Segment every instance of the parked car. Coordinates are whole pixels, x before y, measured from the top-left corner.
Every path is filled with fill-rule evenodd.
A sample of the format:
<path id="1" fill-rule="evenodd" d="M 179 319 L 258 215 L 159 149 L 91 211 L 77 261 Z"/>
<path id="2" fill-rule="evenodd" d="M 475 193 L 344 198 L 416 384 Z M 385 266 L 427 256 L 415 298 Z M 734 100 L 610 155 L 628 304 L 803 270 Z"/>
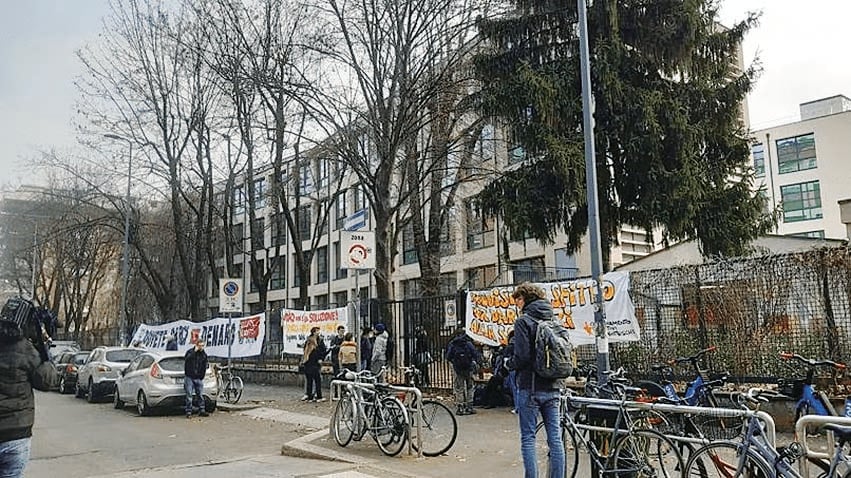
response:
<path id="1" fill-rule="evenodd" d="M 96 401 L 103 396 L 112 394 L 115 382 L 119 375 L 119 371 L 123 370 L 130 363 L 145 351 L 144 349 L 128 347 L 111 347 L 101 346 L 92 350 L 85 364 L 79 368 L 75 392 L 76 397 L 80 398 L 85 396 L 90 403 Z"/>
<path id="2" fill-rule="evenodd" d="M 90 354 L 90 351 L 70 351 L 62 354 L 54 361 L 59 378 L 58 392 L 62 394 L 71 393 L 75 388 L 77 380 L 78 370 L 86 361 Z"/>
<path id="3" fill-rule="evenodd" d="M 73 352 L 81 350 L 79 346 L 75 341 L 67 341 L 57 340 L 55 341 L 51 341 L 49 345 L 48 351 L 50 359 L 55 363 L 57 363 L 56 360 L 63 354 L 67 352 Z"/>
<path id="4" fill-rule="evenodd" d="M 184 375 L 184 354 L 180 352 L 146 352 L 135 358 L 118 376 L 113 393 L 114 408 L 120 409 L 126 405 L 134 405 L 141 416 L 149 415 L 154 408 L 184 407 L 185 395 L 183 383 Z M 216 410 L 217 383 L 215 374 L 210 365 L 205 375 L 203 392 L 206 412 L 212 412 Z"/>

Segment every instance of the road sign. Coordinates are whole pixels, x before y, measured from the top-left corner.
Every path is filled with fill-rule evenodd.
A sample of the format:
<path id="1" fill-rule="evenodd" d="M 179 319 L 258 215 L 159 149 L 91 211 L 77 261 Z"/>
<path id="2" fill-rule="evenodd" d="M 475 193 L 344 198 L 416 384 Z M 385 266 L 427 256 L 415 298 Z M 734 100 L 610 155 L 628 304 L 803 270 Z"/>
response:
<path id="1" fill-rule="evenodd" d="M 347 231 L 357 231 L 366 228 L 367 224 L 368 216 L 368 209 L 365 208 L 357 211 L 345 219 L 343 229 Z"/>
<path id="2" fill-rule="evenodd" d="M 444 327 L 451 328 L 455 328 L 457 324 L 457 317 L 456 304 L 454 299 L 452 300 L 444 300 L 444 318 L 445 320 Z"/>
<path id="3" fill-rule="evenodd" d="M 348 269 L 375 269 L 375 257 L 374 253 L 375 245 L 375 236 L 373 231 L 341 231 L 341 240 L 342 262 L 341 267 Z"/>
<path id="4" fill-rule="evenodd" d="M 242 279 L 223 278 L 219 280 L 219 312 L 225 312 L 232 313 L 234 312 L 241 313 L 243 309 Z"/>

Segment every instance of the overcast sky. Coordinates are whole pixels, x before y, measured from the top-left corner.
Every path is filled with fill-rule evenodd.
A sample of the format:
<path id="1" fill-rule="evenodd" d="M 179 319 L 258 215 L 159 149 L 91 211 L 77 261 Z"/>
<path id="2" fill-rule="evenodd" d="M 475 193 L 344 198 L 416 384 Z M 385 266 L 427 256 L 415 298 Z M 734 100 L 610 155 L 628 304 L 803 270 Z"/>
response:
<path id="1" fill-rule="evenodd" d="M 71 122 L 76 95 L 73 80 L 82 72 L 74 52 L 85 44 L 97 41 L 102 18 L 108 11 L 107 0 L 0 0 L 3 10 L 0 20 L 0 184 L 16 184 L 38 182 L 26 169 L 26 160 L 39 148 L 71 149 L 75 144 Z M 751 126 L 755 129 L 798 120 L 798 103 L 838 94 L 851 95 L 851 64 L 845 50 L 851 43 L 851 30 L 847 21 L 851 16 L 851 2 L 844 0 L 724 0 L 721 21 L 727 23 L 744 17 L 746 12 L 762 10 L 763 14 L 759 27 L 748 36 L 744 45 L 746 63 L 758 53 L 764 72 L 749 100 Z"/>

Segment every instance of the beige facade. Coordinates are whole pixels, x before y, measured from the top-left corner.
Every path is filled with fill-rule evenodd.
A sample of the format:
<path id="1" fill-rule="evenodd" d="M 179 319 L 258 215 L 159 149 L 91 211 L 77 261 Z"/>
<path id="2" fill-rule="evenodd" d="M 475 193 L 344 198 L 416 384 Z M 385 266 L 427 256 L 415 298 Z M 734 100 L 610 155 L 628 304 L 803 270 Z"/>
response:
<path id="1" fill-rule="evenodd" d="M 851 100 L 841 95 L 801 104 L 802 121 L 754 131 L 752 151 L 757 178 L 755 186 L 763 190 L 770 208 L 783 207 L 776 234 L 842 239 L 847 237 L 846 229 L 841 219 L 839 201 L 851 197 L 851 167 L 848 160 L 851 149 Z"/>

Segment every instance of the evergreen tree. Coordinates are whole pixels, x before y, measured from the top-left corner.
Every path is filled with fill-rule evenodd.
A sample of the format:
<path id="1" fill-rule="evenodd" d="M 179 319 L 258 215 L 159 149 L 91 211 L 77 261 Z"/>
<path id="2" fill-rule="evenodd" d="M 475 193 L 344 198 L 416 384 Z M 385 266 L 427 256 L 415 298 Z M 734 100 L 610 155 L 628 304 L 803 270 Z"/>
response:
<path id="1" fill-rule="evenodd" d="M 774 227 L 774 216 L 765 213 L 763 196 L 752 191 L 753 174 L 749 164 L 749 144 L 742 118 L 742 104 L 755 79 L 756 68 L 740 69 L 736 59 L 743 36 L 756 24 L 756 14 L 728 28 L 717 23 L 718 2 L 711 0 L 595 0 L 588 13 L 594 104 L 596 159 L 604 263 L 623 223 L 650 230 L 661 227 L 665 243 L 697 238 L 705 255 L 737 255 L 746 251 L 748 242 Z M 479 22 L 485 45 L 475 60 L 482 87 L 482 112 L 503 120 L 516 143 L 526 149 L 523 164 L 490 183 L 479 196 L 483 212 L 500 214 L 514 238 L 525 232 L 544 243 L 552 243 L 559 230 L 566 231 L 569 252 L 577 251 L 588 226 L 576 4 L 570 1 L 514 0 L 512 12 Z"/>

